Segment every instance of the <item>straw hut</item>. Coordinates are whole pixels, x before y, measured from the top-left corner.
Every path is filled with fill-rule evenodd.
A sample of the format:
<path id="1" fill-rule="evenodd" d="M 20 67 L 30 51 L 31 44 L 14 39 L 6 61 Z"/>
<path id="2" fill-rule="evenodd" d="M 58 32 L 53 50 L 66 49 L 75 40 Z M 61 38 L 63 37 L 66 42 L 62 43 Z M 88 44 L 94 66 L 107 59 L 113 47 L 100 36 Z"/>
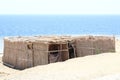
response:
<path id="1" fill-rule="evenodd" d="M 88 55 L 92 55 L 101 53 L 106 52 L 115 52 L 115 37 L 103 36 L 67 36 L 35 36 L 33 37 L 6 37 L 4 40 L 4 48 L 3 63 L 8 66 L 11 67 L 19 69 L 23 69 L 36 66 L 39 65 L 43 65 L 51 63 L 63 61 L 67 60 L 71 58 L 80 57 Z"/>
<path id="2" fill-rule="evenodd" d="M 61 37 L 60 36 L 58 37 L 46 37 L 40 36 L 42 37 L 38 36 L 40 37 L 13 37 L 5 38 L 4 41 L 4 52 L 3 61 L 5 65 L 15 68 L 19 69 L 23 69 L 39 65 L 43 65 L 45 64 L 57 62 L 62 61 L 68 60 L 67 59 L 75 57 L 75 55 L 73 51 L 72 53 L 73 48 L 71 44 L 72 40 L 71 37 L 66 36 L 65 38 L 65 36 Z"/>

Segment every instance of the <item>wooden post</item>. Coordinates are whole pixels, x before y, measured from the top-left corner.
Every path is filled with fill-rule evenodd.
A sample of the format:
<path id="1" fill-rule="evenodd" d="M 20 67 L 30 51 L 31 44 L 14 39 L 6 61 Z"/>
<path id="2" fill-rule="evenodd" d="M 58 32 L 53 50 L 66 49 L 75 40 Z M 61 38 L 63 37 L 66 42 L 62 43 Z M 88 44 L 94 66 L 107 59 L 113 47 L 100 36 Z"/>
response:
<path id="1" fill-rule="evenodd" d="M 59 54 L 60 52 L 60 57 L 59 58 L 61 62 L 62 60 L 62 53 L 63 55 L 62 50 L 62 44 L 60 42 L 60 49 Z"/>

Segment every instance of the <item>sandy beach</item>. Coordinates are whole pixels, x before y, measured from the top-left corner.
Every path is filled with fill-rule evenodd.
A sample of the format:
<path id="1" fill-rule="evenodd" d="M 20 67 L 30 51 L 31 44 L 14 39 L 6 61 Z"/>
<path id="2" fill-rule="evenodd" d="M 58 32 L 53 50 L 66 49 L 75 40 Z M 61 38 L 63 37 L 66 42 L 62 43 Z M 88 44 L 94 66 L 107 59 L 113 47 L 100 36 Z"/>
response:
<path id="1" fill-rule="evenodd" d="M 118 40 L 116 40 L 116 53 L 105 53 L 94 55 L 90 55 L 88 56 L 75 58 L 67 60 L 68 61 L 54 63 L 46 65 L 38 66 L 31 68 L 30 68 L 23 70 L 18 70 L 10 68 L 4 65 L 3 66 L 2 58 L 2 54 L 0 54 L 0 80 L 120 80 L 119 76 L 120 76 L 120 53 L 119 45 L 120 41 Z"/>
<path id="2" fill-rule="evenodd" d="M 3 53 L 3 39 L 4 38 L 0 37 L 0 54 Z"/>
<path id="3" fill-rule="evenodd" d="M 3 66 L 2 57 L 4 55 L 0 54 L 0 78 L 13 74 L 17 72 L 19 72 L 19 70 L 16 70 L 8 67 L 4 65 Z"/>
<path id="4" fill-rule="evenodd" d="M 12 69 L 7 67 L 1 64 L 3 63 L 1 61 L 0 66 L 0 80 L 92 80 L 93 79 L 97 80 L 98 77 L 98 80 L 104 80 L 103 78 L 99 78 L 101 77 L 108 76 L 107 78 L 110 76 L 108 75 L 113 75 L 118 74 L 120 73 L 120 54 L 118 53 L 106 53 L 102 54 L 89 56 L 78 58 L 68 60 L 64 62 L 60 62 L 46 65 L 42 66 L 39 66 L 27 69 L 21 71 Z M 120 79 L 113 78 L 112 80 L 120 80 Z M 109 79 L 106 80 L 111 80 Z"/>

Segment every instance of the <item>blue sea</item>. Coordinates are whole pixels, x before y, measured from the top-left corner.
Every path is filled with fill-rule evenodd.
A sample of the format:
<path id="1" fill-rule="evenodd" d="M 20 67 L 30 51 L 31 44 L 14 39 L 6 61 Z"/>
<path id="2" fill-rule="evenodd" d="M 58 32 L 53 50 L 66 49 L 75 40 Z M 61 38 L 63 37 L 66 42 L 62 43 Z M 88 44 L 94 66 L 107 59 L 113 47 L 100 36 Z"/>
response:
<path id="1" fill-rule="evenodd" d="M 4 51 L 3 50 L 3 37 L 8 36 L 23 36 L 40 35 L 78 35 L 89 34 L 106 35 L 119 35 L 120 33 L 120 15 L 0 15 L 0 52 Z"/>

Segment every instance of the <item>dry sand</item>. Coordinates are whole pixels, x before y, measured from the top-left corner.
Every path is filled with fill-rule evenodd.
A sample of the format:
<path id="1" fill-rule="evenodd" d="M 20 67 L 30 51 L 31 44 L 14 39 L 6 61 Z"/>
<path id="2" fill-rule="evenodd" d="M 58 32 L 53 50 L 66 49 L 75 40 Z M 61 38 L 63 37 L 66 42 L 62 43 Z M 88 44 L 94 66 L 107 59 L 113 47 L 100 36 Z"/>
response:
<path id="1" fill-rule="evenodd" d="M 8 67 L 4 65 L 3 66 L 2 59 L 2 54 L 0 52 L 0 80 L 1 80 L 1 77 L 5 77 L 11 74 L 13 74 L 17 72 L 19 72 L 19 70 L 16 70 Z"/>
<path id="2" fill-rule="evenodd" d="M 78 58 L 68 60 L 64 62 L 60 62 L 46 65 L 42 66 L 38 66 L 33 68 L 31 68 L 21 71 L 17 71 L 6 67 L 0 64 L 0 69 L 4 69 L 2 70 L 4 71 L 0 70 L 0 71 L 11 74 L 10 75 L 2 77 L 0 77 L 0 80 L 92 80 L 110 80 L 112 79 L 110 78 L 100 78 L 98 77 L 102 77 L 115 74 L 119 74 L 120 72 L 120 54 L 118 53 L 106 53 L 102 54 L 89 56 Z M 115 79 L 115 78 L 111 80 L 119 80 L 120 80 L 119 78 Z"/>
<path id="3" fill-rule="evenodd" d="M 115 46 L 116 48 L 116 52 L 119 53 L 120 53 L 120 39 L 116 39 L 116 41 L 114 42 L 116 42 Z"/>
<path id="4" fill-rule="evenodd" d="M 2 55 L 0 55 L 0 80 L 120 80 L 120 41 L 118 41 L 120 40 L 116 41 L 116 52 L 118 53 L 107 53 L 96 55 L 87 56 L 85 57 L 77 58 L 65 61 L 66 62 L 60 62 L 46 65 L 42 66 L 38 66 L 33 68 L 31 68 L 24 70 L 21 71 L 17 70 L 7 67 L 2 64 Z"/>
<path id="5" fill-rule="evenodd" d="M 120 72 L 119 74 L 115 74 L 104 76 L 99 78 L 93 79 L 91 80 L 120 80 Z"/>

